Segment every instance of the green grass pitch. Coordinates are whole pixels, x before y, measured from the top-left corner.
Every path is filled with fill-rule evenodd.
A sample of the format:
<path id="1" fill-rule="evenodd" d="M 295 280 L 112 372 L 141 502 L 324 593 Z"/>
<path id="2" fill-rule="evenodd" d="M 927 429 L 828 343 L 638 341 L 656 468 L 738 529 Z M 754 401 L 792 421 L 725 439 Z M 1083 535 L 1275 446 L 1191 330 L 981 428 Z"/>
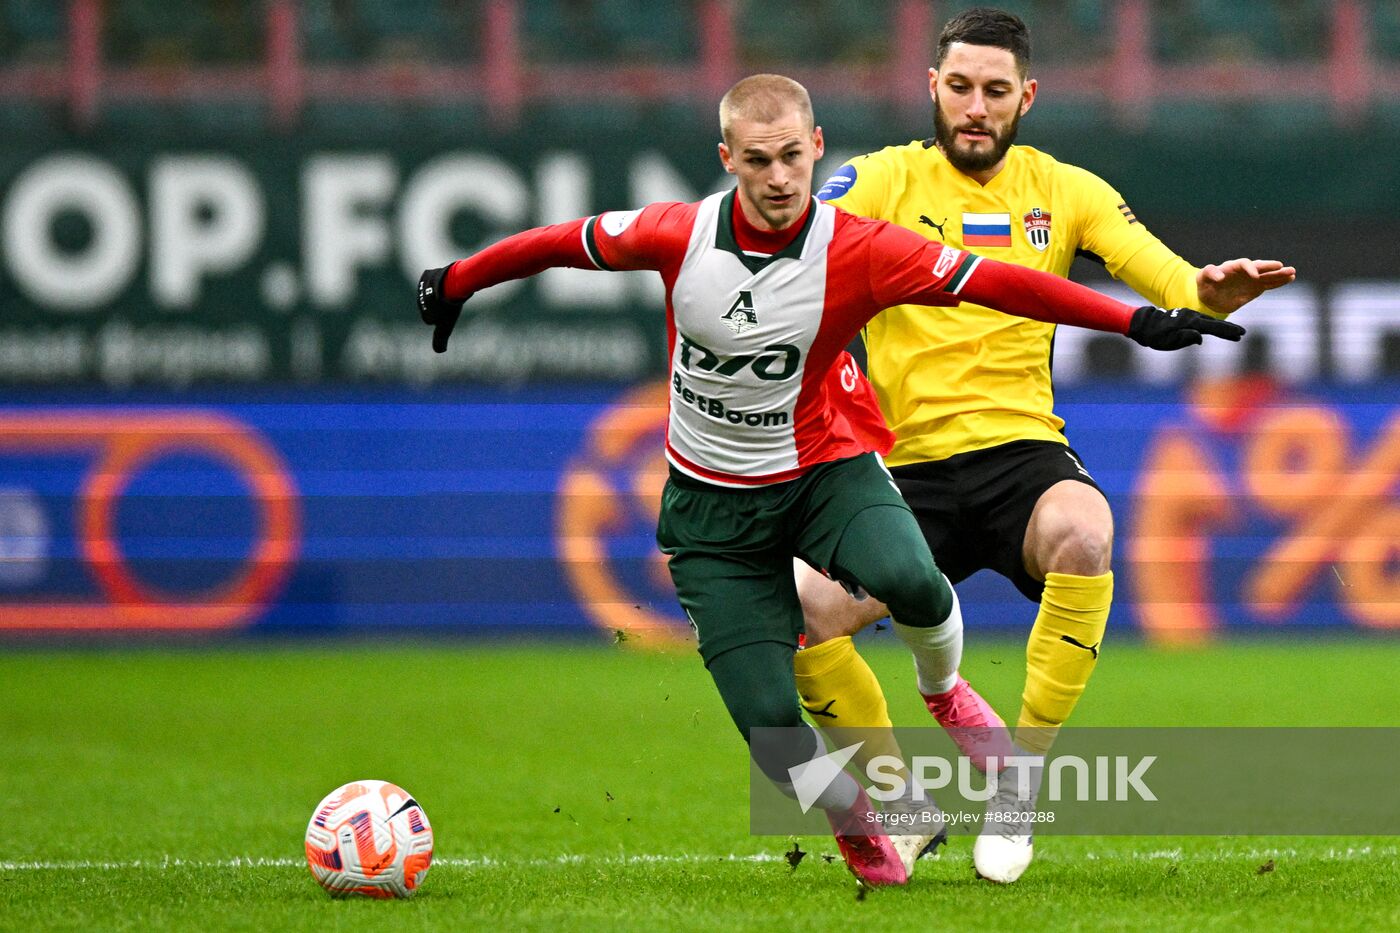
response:
<path id="1" fill-rule="evenodd" d="M 810 854 L 793 870 L 782 857 L 792 840 L 748 836 L 746 758 L 702 667 L 694 654 L 653 655 L 621 647 L 455 643 L 428 647 L 319 645 L 218 650 L 8 651 L 0 666 L 0 929 L 395 929 L 819 929 L 1400 929 L 1400 841 L 1395 838 L 1043 838 L 1027 876 L 1003 889 L 972 877 L 969 837 L 958 837 L 938 862 L 924 861 L 908 888 L 858 894 L 828 838 L 804 837 L 797 843 Z M 1377 640 L 1237 644 L 1198 651 L 1159 651 L 1122 643 L 1107 651 L 1074 721 L 1082 725 L 1400 725 L 1400 642 Z M 332 901 L 312 882 L 301 856 L 302 835 L 314 804 L 329 790 L 356 777 L 394 780 L 420 799 L 436 829 L 436 859 L 418 898 L 406 902 Z M 974 634 L 963 669 L 1004 713 L 1014 713 L 1022 676 L 1022 644 L 979 641 Z M 929 722 L 914 692 L 907 654 L 885 634 L 866 646 L 900 725 Z"/>

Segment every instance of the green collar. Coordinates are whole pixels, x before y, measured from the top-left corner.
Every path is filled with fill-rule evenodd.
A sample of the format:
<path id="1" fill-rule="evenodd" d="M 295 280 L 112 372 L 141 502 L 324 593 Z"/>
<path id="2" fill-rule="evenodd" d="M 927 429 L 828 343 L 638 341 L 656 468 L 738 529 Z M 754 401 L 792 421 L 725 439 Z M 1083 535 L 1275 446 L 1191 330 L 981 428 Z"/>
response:
<path id="1" fill-rule="evenodd" d="M 723 199 L 719 208 L 720 215 L 717 222 L 715 248 L 735 255 L 751 273 L 758 273 L 775 261 L 786 258 L 796 259 L 800 256 L 820 205 L 815 203 L 810 206 L 802 227 L 792 241 L 780 251 L 768 257 L 757 257 L 748 255 L 738 246 L 735 232 L 733 215 L 738 188 L 731 190 Z"/>

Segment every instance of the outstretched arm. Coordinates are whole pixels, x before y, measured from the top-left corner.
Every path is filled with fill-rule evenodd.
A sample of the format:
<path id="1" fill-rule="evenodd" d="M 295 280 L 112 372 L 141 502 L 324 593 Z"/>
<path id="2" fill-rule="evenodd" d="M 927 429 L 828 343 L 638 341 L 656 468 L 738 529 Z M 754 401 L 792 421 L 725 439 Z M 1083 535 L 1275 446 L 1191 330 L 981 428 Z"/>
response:
<path id="1" fill-rule="evenodd" d="M 459 260 L 444 267 L 423 271 L 418 284 L 417 307 L 424 323 L 434 328 L 432 345 L 435 352 L 443 353 L 465 303 L 475 292 L 504 281 L 532 276 L 552 267 L 597 268 L 584 245 L 584 230 L 589 218 L 525 231 L 502 240 L 466 259 Z"/>
<path id="2" fill-rule="evenodd" d="M 1084 221 L 1077 246 L 1081 252 L 1103 263 L 1109 272 L 1155 304 L 1193 308 L 1214 316 L 1226 316 L 1266 291 L 1295 281 L 1295 270 L 1276 260 L 1239 259 L 1197 270 L 1159 240 L 1141 222 L 1116 191 L 1098 177 L 1079 169 L 1066 168 L 1068 178 L 1079 201 L 1078 210 Z"/>
<path id="3" fill-rule="evenodd" d="M 474 255 L 441 268 L 426 270 L 420 278 L 416 303 L 423 322 L 434 328 L 432 343 L 435 352 L 445 352 L 449 336 L 457 322 L 465 302 L 477 291 L 507 280 L 525 278 L 554 267 L 612 270 L 649 270 L 666 271 L 683 259 L 696 206 L 671 202 L 659 202 L 634 211 L 608 213 L 555 225 L 532 229 L 507 238 Z"/>
<path id="4" fill-rule="evenodd" d="M 1207 265 L 1196 274 L 1196 282 L 1200 301 L 1207 309 L 1221 315 L 1228 315 L 1265 292 L 1292 283 L 1296 277 L 1296 269 L 1275 260 L 1256 260 L 1241 258 L 1218 265 Z"/>
<path id="5" fill-rule="evenodd" d="M 1163 309 L 1152 306 L 1133 308 L 1088 288 L 1050 274 L 1015 265 L 982 259 L 961 290 L 961 298 L 1008 313 L 1043 321 L 1123 334 L 1146 347 L 1162 350 L 1174 350 L 1202 343 L 1206 334 L 1237 342 L 1245 333 L 1244 327 L 1185 308 Z"/>
<path id="6" fill-rule="evenodd" d="M 1244 335 L 1244 328 L 1183 308 L 1167 310 L 1149 306 L 1136 309 L 1076 283 L 1029 268 L 982 258 L 933 242 L 895 225 L 884 224 L 871 236 L 871 272 L 873 297 L 881 308 L 903 303 L 950 306 L 963 300 L 1022 317 L 1122 334 L 1153 349 L 1173 350 L 1201 342 L 1206 334 L 1237 341 Z"/>

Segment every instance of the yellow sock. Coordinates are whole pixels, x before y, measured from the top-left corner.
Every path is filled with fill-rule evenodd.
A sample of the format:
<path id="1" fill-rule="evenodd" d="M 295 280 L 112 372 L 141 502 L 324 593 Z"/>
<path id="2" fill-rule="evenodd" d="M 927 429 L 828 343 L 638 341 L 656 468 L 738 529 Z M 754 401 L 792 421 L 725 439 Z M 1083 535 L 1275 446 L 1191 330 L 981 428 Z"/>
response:
<path id="1" fill-rule="evenodd" d="M 1051 572 L 1047 576 L 1039 611 L 1027 643 L 1027 673 L 1022 707 L 1017 727 L 1016 744 L 1029 751 L 1042 754 L 1048 751 L 1060 727 L 1067 719 L 1077 703 L 1096 664 L 1110 609 L 1113 587 L 1113 573 L 1090 577 Z"/>
<path id="2" fill-rule="evenodd" d="M 894 736 L 883 691 L 872 670 L 855 649 L 851 637 L 845 636 L 800 650 L 795 655 L 794 664 L 799 695 L 812 721 L 824 728 L 862 728 L 870 731 L 858 737 L 865 742 L 853 758 L 862 769 L 873 757 L 889 754 L 903 761 L 902 753 Z M 907 769 L 900 767 L 900 774 L 907 777 Z M 849 745 L 849 735 L 842 740 Z"/>

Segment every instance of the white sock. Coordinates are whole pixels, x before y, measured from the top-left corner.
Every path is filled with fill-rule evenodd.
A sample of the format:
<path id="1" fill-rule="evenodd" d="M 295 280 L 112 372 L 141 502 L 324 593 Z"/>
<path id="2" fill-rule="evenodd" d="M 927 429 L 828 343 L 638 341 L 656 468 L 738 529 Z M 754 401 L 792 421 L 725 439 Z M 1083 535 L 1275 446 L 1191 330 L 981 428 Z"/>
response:
<path id="1" fill-rule="evenodd" d="M 855 804 L 861 787 L 849 773 L 841 771 L 826 784 L 828 775 L 820 768 L 807 773 L 799 773 L 795 782 L 774 781 L 775 785 L 786 795 L 794 799 L 802 800 L 804 796 L 813 801 L 810 806 L 824 810 L 848 811 Z M 813 729 L 817 744 L 813 759 L 819 758 L 828 752 L 821 733 Z M 799 786 L 805 781 L 812 782 L 811 793 L 799 793 Z M 801 787 L 804 792 L 808 787 Z"/>
<path id="2" fill-rule="evenodd" d="M 1044 756 L 1014 748 L 1009 760 L 999 761 L 996 792 L 987 804 L 987 812 L 1004 815 L 995 819 L 984 819 L 981 835 L 998 836 L 1031 836 L 1034 828 L 1034 813 L 1044 771 Z"/>
<path id="3" fill-rule="evenodd" d="M 948 617 L 942 624 L 928 628 L 906 626 L 893 619 L 893 629 L 910 649 L 913 654 L 919 692 L 931 696 L 947 692 L 956 684 L 963 646 L 963 622 L 957 593 L 952 591 L 952 607 Z"/>

